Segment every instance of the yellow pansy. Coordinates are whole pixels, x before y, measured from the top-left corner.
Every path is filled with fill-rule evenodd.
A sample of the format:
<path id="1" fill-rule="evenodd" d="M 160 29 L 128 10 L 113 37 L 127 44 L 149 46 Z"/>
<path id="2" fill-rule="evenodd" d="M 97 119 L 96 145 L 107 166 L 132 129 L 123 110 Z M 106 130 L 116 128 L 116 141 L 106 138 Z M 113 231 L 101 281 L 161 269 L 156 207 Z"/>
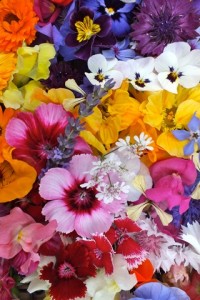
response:
<path id="1" fill-rule="evenodd" d="M 149 96 L 147 100 L 142 103 L 140 107 L 141 112 L 144 114 L 143 121 L 147 124 L 157 129 L 159 134 L 156 142 L 158 146 L 167 151 L 170 155 L 175 156 L 184 157 L 183 148 L 188 141 L 179 141 L 172 135 L 171 131 L 175 129 L 181 129 L 185 127 L 195 112 L 200 116 L 200 102 L 196 101 L 191 98 L 193 91 L 179 87 L 178 94 L 174 94 L 167 91 L 162 91 L 156 92 Z M 199 94 L 200 97 L 200 91 Z"/>
<path id="2" fill-rule="evenodd" d="M 111 90 L 101 99 L 101 103 L 96 107 L 94 109 L 93 114 L 83 119 L 86 124 L 86 130 L 89 130 L 109 151 L 111 145 L 117 141 L 119 136 L 119 132 L 128 128 L 133 121 L 138 119 L 141 114 L 139 111 L 139 102 L 130 96 L 125 87 L 115 90 Z"/>

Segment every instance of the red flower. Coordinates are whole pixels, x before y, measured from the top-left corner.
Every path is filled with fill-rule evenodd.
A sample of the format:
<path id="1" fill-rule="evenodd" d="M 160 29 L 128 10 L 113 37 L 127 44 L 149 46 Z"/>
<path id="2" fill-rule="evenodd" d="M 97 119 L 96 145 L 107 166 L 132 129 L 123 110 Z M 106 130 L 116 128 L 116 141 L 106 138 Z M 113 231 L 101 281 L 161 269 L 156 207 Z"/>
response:
<path id="1" fill-rule="evenodd" d="M 118 254 L 122 254 L 127 261 L 129 270 L 130 269 L 135 268 L 143 262 L 146 256 L 146 251 L 131 237 L 131 233 L 133 233 L 141 231 L 141 230 L 137 225 L 137 224 L 130 219 L 128 218 L 123 219 L 119 218 L 119 219 L 115 220 L 113 225 L 106 234 L 106 235 L 112 244 L 115 244 L 116 253 Z"/>
<path id="2" fill-rule="evenodd" d="M 95 276 L 96 272 L 94 265 L 93 259 L 93 255 L 87 246 L 81 242 L 78 241 L 68 245 L 65 248 L 63 247 L 56 258 L 57 259 L 55 265 L 51 263 L 44 267 L 41 272 L 41 279 L 48 280 L 51 284 L 50 291 L 49 289 L 50 295 L 55 300 L 68 300 L 73 299 L 79 297 L 84 297 L 86 293 L 86 286 L 83 281 L 88 277 Z"/>
<path id="3" fill-rule="evenodd" d="M 104 266 L 106 274 L 111 274 L 113 271 L 113 263 L 112 256 L 114 252 L 111 244 L 107 237 L 103 235 L 93 235 L 93 239 L 83 241 L 92 251 L 94 255 L 94 262 L 95 266 L 99 268 L 103 268 Z"/>

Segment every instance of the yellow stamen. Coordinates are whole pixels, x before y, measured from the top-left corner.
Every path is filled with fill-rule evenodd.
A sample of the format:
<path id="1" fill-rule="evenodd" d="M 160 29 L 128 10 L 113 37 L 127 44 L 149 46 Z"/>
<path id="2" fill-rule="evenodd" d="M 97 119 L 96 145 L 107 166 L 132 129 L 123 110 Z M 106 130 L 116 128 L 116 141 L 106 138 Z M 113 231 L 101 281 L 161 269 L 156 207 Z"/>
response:
<path id="1" fill-rule="evenodd" d="M 110 7 L 111 8 L 106 8 L 105 10 L 109 15 L 113 15 L 115 13 L 114 9 Z"/>
<path id="2" fill-rule="evenodd" d="M 82 41 L 88 40 L 94 35 L 98 33 L 101 29 L 99 25 L 98 24 L 94 24 L 92 19 L 88 16 L 86 16 L 85 18 L 84 16 L 83 22 L 79 21 L 76 22 L 75 25 L 76 28 L 78 33 L 77 37 L 77 41 L 80 42 L 84 42 Z"/>

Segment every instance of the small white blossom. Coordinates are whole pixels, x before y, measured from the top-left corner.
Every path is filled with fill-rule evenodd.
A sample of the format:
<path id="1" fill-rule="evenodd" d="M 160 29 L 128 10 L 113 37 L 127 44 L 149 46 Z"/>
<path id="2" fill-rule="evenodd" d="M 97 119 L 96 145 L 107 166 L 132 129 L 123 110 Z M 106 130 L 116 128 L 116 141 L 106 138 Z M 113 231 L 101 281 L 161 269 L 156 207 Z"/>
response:
<path id="1" fill-rule="evenodd" d="M 127 194 L 129 191 L 129 187 L 123 182 L 116 182 L 112 184 L 103 183 L 97 186 L 97 191 L 100 192 L 96 194 L 97 199 L 107 204 L 112 202 L 115 200 L 121 200 L 122 198 L 122 194 Z"/>

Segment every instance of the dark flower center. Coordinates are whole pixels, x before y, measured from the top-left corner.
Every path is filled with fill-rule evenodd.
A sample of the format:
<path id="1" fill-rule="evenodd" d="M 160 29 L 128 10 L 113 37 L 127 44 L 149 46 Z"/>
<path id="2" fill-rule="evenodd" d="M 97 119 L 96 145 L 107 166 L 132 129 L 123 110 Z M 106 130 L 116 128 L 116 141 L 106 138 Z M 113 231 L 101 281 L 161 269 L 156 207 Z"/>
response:
<path id="1" fill-rule="evenodd" d="M 9 13 L 5 15 L 4 20 L 6 22 L 10 24 L 11 24 L 12 21 L 18 22 L 19 20 L 19 18 L 15 15 L 11 13 Z"/>
<path id="2" fill-rule="evenodd" d="M 67 201 L 70 209 L 74 211 L 80 212 L 85 211 L 89 212 L 97 205 L 98 201 L 96 197 L 95 198 L 95 193 L 93 189 L 89 189 L 78 187 L 77 188 L 73 190 L 68 193 Z"/>
<path id="3" fill-rule="evenodd" d="M 75 276 L 75 271 L 74 267 L 70 264 L 66 262 L 65 262 L 59 266 L 58 273 L 60 278 L 67 278 L 67 279 Z"/>
<path id="4" fill-rule="evenodd" d="M 152 40 L 154 40 L 158 42 L 163 42 L 166 44 L 170 43 L 174 41 L 175 31 L 177 29 L 180 27 L 179 22 L 180 17 L 176 15 L 177 16 L 173 16 L 167 9 L 165 10 L 160 12 L 159 15 L 153 16 L 152 19 L 152 28 L 149 34 Z"/>

